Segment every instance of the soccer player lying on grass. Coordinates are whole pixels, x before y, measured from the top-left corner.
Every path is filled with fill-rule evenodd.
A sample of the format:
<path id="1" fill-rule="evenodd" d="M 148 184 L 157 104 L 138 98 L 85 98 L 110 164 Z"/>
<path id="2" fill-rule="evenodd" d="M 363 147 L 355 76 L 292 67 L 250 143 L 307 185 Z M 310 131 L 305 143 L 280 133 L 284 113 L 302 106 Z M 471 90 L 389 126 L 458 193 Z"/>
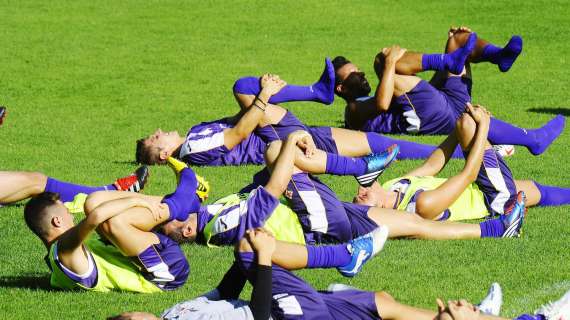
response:
<path id="1" fill-rule="evenodd" d="M 48 250 L 47 262 L 51 270 L 51 286 L 63 289 L 82 289 L 100 291 L 118 290 L 140 292 L 157 292 L 176 289 L 184 284 L 189 274 L 189 265 L 183 253 L 176 242 L 159 233 L 151 232 L 156 226 L 175 218 L 183 210 L 198 207 L 200 203 L 196 194 L 198 182 L 192 170 L 187 169 L 175 193 L 164 197 L 155 197 L 134 193 L 114 191 L 97 191 L 89 195 L 84 205 L 85 219 L 74 225 L 72 215 L 59 199 L 58 193 L 44 192 L 34 197 L 27 204 L 24 211 L 25 220 L 30 229 L 42 240 Z M 114 245 L 109 245 L 91 236 L 95 230 Z"/>
<path id="2" fill-rule="evenodd" d="M 344 242 L 366 234 L 377 228 L 381 224 L 390 227 L 390 237 L 405 237 L 429 239 L 469 239 L 487 237 L 516 236 L 521 226 L 524 213 L 524 199 L 520 198 L 512 208 L 511 213 L 496 220 L 488 220 L 479 225 L 475 224 L 445 223 L 426 220 L 413 215 L 404 215 L 395 210 L 371 207 L 340 202 L 333 191 L 314 177 L 301 171 L 293 165 L 295 158 L 306 152 L 305 148 L 310 137 L 305 131 L 296 131 L 290 135 L 284 144 L 279 141 L 273 142 L 267 150 L 268 163 L 272 166 L 272 173 L 267 183 L 251 192 L 249 196 L 232 195 L 219 200 L 211 205 L 200 207 L 198 211 L 166 224 L 162 228 L 164 233 L 181 243 L 194 241 L 211 246 L 230 245 L 237 243 L 247 229 L 263 226 L 273 232 L 279 240 L 297 243 Z M 382 171 L 395 157 L 393 149 L 376 158 L 378 171 Z M 284 191 L 293 210 L 277 201 Z M 322 152 L 317 150 L 312 157 L 315 161 Z M 484 233 L 490 226 L 494 227 L 495 233 Z M 270 197 L 266 190 L 273 190 Z M 363 161 L 355 157 L 355 162 Z"/>
<path id="3" fill-rule="evenodd" d="M 468 105 L 468 113 L 461 116 L 458 120 L 455 130 L 423 164 L 402 177 L 385 182 L 382 187 L 376 183 L 369 188 L 359 188 L 358 195 L 354 198 L 354 203 L 387 208 L 395 208 L 399 210 L 415 213 L 426 219 L 449 220 L 460 220 L 481 218 L 490 215 L 504 214 L 517 197 L 517 193 L 524 192 L 526 199 L 526 206 L 549 206 L 570 204 L 570 189 L 543 185 L 531 180 L 514 180 L 511 172 L 504 160 L 491 146 L 485 138 L 490 122 L 490 116 L 483 107 Z M 437 174 L 443 170 L 457 144 L 469 152 L 464 168 L 460 173 L 448 179 L 436 178 Z M 476 141 L 485 142 L 481 145 Z M 474 148 L 479 145 L 483 147 Z"/>
<path id="4" fill-rule="evenodd" d="M 426 158 L 434 150 L 435 146 L 397 140 L 374 133 L 362 133 L 339 128 L 321 127 L 310 128 L 301 123 L 294 115 L 273 103 L 288 101 L 296 101 L 302 97 L 292 94 L 291 87 L 300 90 L 298 86 L 287 85 L 277 76 L 265 75 L 260 78 L 242 78 L 235 82 L 234 93 L 243 109 L 234 117 L 201 124 L 192 128 L 186 137 L 181 137 L 176 131 L 164 132 L 160 129 L 151 135 L 137 141 L 136 156 L 137 162 L 147 164 L 164 164 L 171 155 L 190 164 L 205 165 L 219 165 L 262 164 L 265 147 L 267 143 L 276 139 L 285 139 L 290 132 L 301 129 L 310 130 L 318 146 L 325 151 L 346 156 L 360 156 L 382 151 L 387 147 L 395 143 L 399 143 L 401 150 L 400 159 Z M 329 60 L 325 72 L 334 72 Z M 231 126 L 225 122 L 236 123 Z M 308 91 L 312 90 L 308 87 L 303 87 Z M 255 131 L 255 127 L 264 127 Z M 456 156 L 461 157 L 460 151 Z M 289 93 L 283 96 L 283 92 Z"/>
<path id="5" fill-rule="evenodd" d="M 238 254 L 246 268 L 247 275 L 253 285 L 253 289 L 250 302 L 237 299 L 246 281 L 244 274 L 235 266 L 226 274 L 218 287 L 206 295 L 180 303 L 164 311 L 159 318 L 149 313 L 131 312 L 108 318 L 114 320 L 154 320 L 158 319 L 173 320 L 209 320 L 218 319 L 253 320 L 268 319 L 270 314 L 275 319 L 298 318 L 303 315 L 307 319 L 318 317 L 318 319 L 334 319 L 346 317 L 350 319 L 463 319 L 501 319 L 490 315 L 498 316 L 502 303 L 502 297 L 492 290 L 476 308 L 464 301 L 452 301 L 446 306 L 438 299 L 438 312 L 418 309 L 398 303 L 387 292 L 369 292 L 360 290 L 341 284 L 333 284 L 325 291 L 317 291 L 293 274 L 273 264 L 272 260 L 279 245 L 271 235 L 261 230 L 247 232 L 246 239 L 248 243 L 241 246 L 241 251 L 250 251 Z M 561 320 L 570 316 L 570 293 L 566 293 L 560 300 L 542 307 L 533 315 L 520 315 L 516 320 L 542 320 L 546 319 Z M 290 280 L 294 288 L 287 286 Z M 293 309 L 285 306 L 300 307 Z M 291 300 L 294 304 L 285 304 Z M 294 309 L 297 314 L 290 314 Z M 495 283 L 492 288 L 499 287 Z M 285 293 L 279 295 L 280 290 Z M 313 298 L 317 300 L 307 300 Z"/>
<path id="6" fill-rule="evenodd" d="M 450 29 L 445 55 L 432 55 L 407 52 L 399 47 L 386 48 L 376 56 L 375 69 L 380 81 L 374 96 L 368 96 L 370 89 L 368 82 L 358 67 L 343 57 L 338 57 L 332 62 L 335 66 L 337 84 L 335 92 L 346 100 L 345 123 L 347 128 L 366 131 L 385 133 L 448 134 L 453 131 L 457 118 L 463 113 L 465 104 L 471 100 L 471 89 L 472 81 L 469 63 L 463 65 L 463 61 L 475 63 L 485 61 L 498 64 L 501 71 L 507 71 L 522 49 L 522 39 L 514 35 L 504 48 L 499 48 L 479 38 L 467 28 Z M 523 145 L 534 155 L 542 154 L 547 148 L 560 134 L 564 128 L 565 118 L 560 114 L 539 129 L 523 129 L 492 117 L 488 140 L 495 145 Z M 436 70 L 437 72 L 429 83 L 412 74 L 426 70 Z"/>
<path id="7" fill-rule="evenodd" d="M 76 212 L 74 208 L 74 199 L 77 195 L 82 194 L 77 201 L 81 206 L 76 209 L 82 212 L 83 206 L 83 201 L 79 201 L 87 195 L 96 191 L 125 191 L 138 192 L 143 189 L 147 181 L 149 174 L 148 166 L 140 166 L 133 174 L 118 179 L 112 184 L 94 187 L 74 184 L 57 180 L 42 173 L 38 172 L 10 171 L 0 171 L 0 205 L 7 204 L 23 200 L 34 196 L 44 192 L 51 192 L 59 194 L 60 200 L 66 204 L 71 211 Z"/>

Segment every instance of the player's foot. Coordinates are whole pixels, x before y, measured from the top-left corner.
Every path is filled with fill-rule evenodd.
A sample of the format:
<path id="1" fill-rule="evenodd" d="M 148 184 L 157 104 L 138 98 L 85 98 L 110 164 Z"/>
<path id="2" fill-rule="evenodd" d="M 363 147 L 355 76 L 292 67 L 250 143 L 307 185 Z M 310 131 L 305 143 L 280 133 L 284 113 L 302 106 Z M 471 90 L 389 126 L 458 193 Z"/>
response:
<path id="1" fill-rule="evenodd" d="M 487 296 L 484 298 L 478 306 L 481 312 L 488 315 L 499 316 L 503 301 L 502 293 L 502 289 L 498 283 L 493 283 L 489 289 Z"/>
<path id="2" fill-rule="evenodd" d="M 538 129 L 532 130 L 535 135 L 534 141 L 536 142 L 533 145 L 528 147 L 529 151 L 534 155 L 539 155 L 543 153 L 562 132 L 565 126 L 565 117 L 562 115 L 557 115 L 542 127 Z"/>
<path id="3" fill-rule="evenodd" d="M 7 108 L 3 106 L 0 106 L 0 125 L 2 125 L 7 113 Z"/>
<path id="4" fill-rule="evenodd" d="M 368 234 L 367 234 L 352 240 L 347 245 L 347 249 L 350 253 L 352 258 L 350 263 L 342 267 L 338 267 L 337 269 L 344 277 L 353 277 L 361 271 L 363 265 L 371 258 L 381 251 L 387 241 L 389 230 L 387 226 L 380 226 Z"/>
<path id="5" fill-rule="evenodd" d="M 511 38 L 507 44 L 500 52 L 498 58 L 496 62 L 500 71 L 503 72 L 507 72 L 511 68 L 515 61 L 522 51 L 523 47 L 523 41 L 521 37 L 516 35 L 511 37 Z"/>
<path id="6" fill-rule="evenodd" d="M 540 307 L 536 313 L 538 315 L 543 315 L 546 319 L 551 320 L 566 320 L 570 319 L 570 291 L 567 291 L 563 297 L 553 303 L 549 303 Z"/>
<path id="7" fill-rule="evenodd" d="M 512 145 L 494 145 L 492 146 L 496 153 L 497 153 L 503 158 L 509 157 L 514 155 L 515 151 L 515 147 Z"/>
<path id="8" fill-rule="evenodd" d="M 499 217 L 504 226 L 505 230 L 502 235 L 502 239 L 503 238 L 519 237 L 521 232 L 522 226 L 524 221 L 524 217 L 526 210 L 525 205 L 526 197 L 523 191 L 522 191 L 517 194 L 515 201 L 506 209 L 504 214 Z"/>
<path id="9" fill-rule="evenodd" d="M 201 202 L 204 202 L 208 197 L 210 190 L 210 186 L 208 181 L 202 177 L 196 174 L 197 186 L 196 193 L 200 199 Z M 188 168 L 188 165 L 184 162 L 172 157 L 167 158 L 167 163 L 172 169 L 176 175 L 177 179 L 177 183 L 179 183 L 180 177 L 180 173 L 183 169 Z"/>
<path id="10" fill-rule="evenodd" d="M 180 221 L 184 221 L 188 218 L 189 214 L 197 212 L 200 206 L 200 202 L 196 193 L 197 179 L 195 173 L 189 168 L 184 168 L 180 173 L 180 179 L 175 192 L 168 195 L 163 198 L 162 202 L 168 205 L 170 213 L 169 220 L 176 219 Z"/>
<path id="11" fill-rule="evenodd" d="M 469 35 L 468 39 L 464 45 L 451 53 L 447 54 L 444 60 L 445 66 L 448 71 L 454 74 L 461 74 L 464 68 L 466 60 L 474 48 L 477 40 L 477 34 L 473 32 Z"/>
<path id="12" fill-rule="evenodd" d="M 334 67 L 331 62 L 329 58 L 325 58 L 325 68 L 320 78 L 316 83 L 311 86 L 311 90 L 315 91 L 317 95 L 317 101 L 322 103 L 328 105 L 332 104 L 334 100 L 335 72 Z"/>
<path id="13" fill-rule="evenodd" d="M 179 160 L 173 157 L 168 157 L 167 159 L 167 163 L 168 165 L 174 172 L 178 179 L 180 173 L 183 169 L 188 167 L 188 165 L 186 163 Z"/>
<path id="14" fill-rule="evenodd" d="M 138 192 L 142 190 L 147 182 L 150 174 L 149 168 L 145 164 L 137 169 L 134 173 L 128 176 L 121 178 L 117 179 L 114 184 L 117 190 L 123 191 Z"/>
<path id="15" fill-rule="evenodd" d="M 399 147 L 396 143 L 385 150 L 385 152 L 374 154 L 369 155 L 363 158 L 367 164 L 367 169 L 365 174 L 361 175 L 355 177 L 359 184 L 364 187 L 370 187 L 382 173 L 396 158 L 399 152 Z"/>

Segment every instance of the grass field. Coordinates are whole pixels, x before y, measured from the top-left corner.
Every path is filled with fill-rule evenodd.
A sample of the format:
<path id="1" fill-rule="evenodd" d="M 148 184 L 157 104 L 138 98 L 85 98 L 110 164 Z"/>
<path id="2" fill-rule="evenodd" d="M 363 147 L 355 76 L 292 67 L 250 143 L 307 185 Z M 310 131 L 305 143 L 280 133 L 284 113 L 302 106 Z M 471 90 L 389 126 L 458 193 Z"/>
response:
<path id="1" fill-rule="evenodd" d="M 230 88 L 237 77 L 272 71 L 290 83 L 307 84 L 316 80 L 322 69 L 324 57 L 344 54 L 372 75 L 372 59 L 381 47 L 397 43 L 407 48 L 429 52 L 441 52 L 449 25 L 469 25 L 484 38 L 503 45 L 511 34 L 521 34 L 525 42 L 524 52 L 510 72 L 502 75 L 494 65 L 475 65 L 473 100 L 488 107 L 495 116 L 526 127 L 537 127 L 558 113 L 570 114 L 568 83 L 570 4 L 566 1 L 485 2 L 431 1 L 380 2 L 312 1 L 90 1 L 0 1 L 0 103 L 9 107 L 9 116 L 0 130 L 0 170 L 40 171 L 60 179 L 91 185 L 107 184 L 135 169 L 133 141 L 157 128 L 185 131 L 194 123 L 230 115 L 237 110 Z M 299 274 L 317 288 L 325 288 L 330 282 L 340 282 L 371 290 L 387 290 L 404 303 L 433 308 L 435 297 L 481 299 L 491 281 L 501 282 L 505 295 L 504 316 L 530 311 L 570 289 L 569 207 L 530 209 L 521 239 L 436 242 L 432 241 L 390 241 L 380 258 L 372 260 L 358 277 L 347 281 L 334 270 L 303 271 Z M 124 311 L 141 310 L 157 313 L 178 301 L 196 296 L 215 286 L 232 260 L 231 250 L 185 246 L 193 270 L 187 285 L 175 292 L 153 295 L 114 293 L 54 292 L 47 288 L 48 270 L 43 260 L 45 249 L 26 227 L 22 217 L 23 203 L 0 208 L 0 319 L 64 319 L 101 318 Z M 533 178 L 545 183 L 568 186 L 570 133 L 565 132 L 543 156 L 534 157 L 520 147 L 508 162 L 517 178 Z M 213 185 L 212 199 L 232 193 L 247 183 L 258 166 L 195 169 Z M 330 108 L 306 102 L 286 105 L 307 124 L 337 126 L 342 124 L 343 104 L 337 100 Z M 167 167 L 154 167 L 146 194 L 165 194 L 174 188 L 175 180 Z M 357 186 L 350 178 L 324 177 L 344 200 L 350 199 Z M 382 179 L 395 177 L 418 165 L 418 161 L 399 161 Z M 412 137 L 416 141 L 437 143 L 442 137 Z M 446 171 L 449 175 L 461 168 L 462 162 L 454 161 Z M 249 287 L 242 297 L 249 298 Z"/>

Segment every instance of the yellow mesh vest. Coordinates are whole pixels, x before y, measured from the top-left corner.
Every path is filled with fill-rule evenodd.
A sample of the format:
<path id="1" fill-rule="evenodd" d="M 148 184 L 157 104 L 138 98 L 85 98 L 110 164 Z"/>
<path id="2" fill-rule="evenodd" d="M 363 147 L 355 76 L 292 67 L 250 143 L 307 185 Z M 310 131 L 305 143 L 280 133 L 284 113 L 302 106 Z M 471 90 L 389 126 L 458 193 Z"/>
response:
<path id="1" fill-rule="evenodd" d="M 452 205 L 448 208 L 450 212 L 450 216 L 448 220 L 453 221 L 479 219 L 488 216 L 488 212 L 483 195 L 476 184 L 472 183 L 466 189 Z M 396 209 L 406 211 L 412 197 L 419 189 L 428 190 L 433 190 L 445 182 L 446 178 L 439 178 L 431 176 L 411 176 L 406 177 L 400 177 L 386 182 L 381 186 L 387 190 L 398 190 L 397 183 L 404 178 L 411 182 L 405 191 L 405 195 Z"/>
<path id="2" fill-rule="evenodd" d="M 95 287 L 91 288 L 87 288 L 69 278 L 65 274 L 55 262 L 54 253 L 54 249 L 57 242 L 50 247 L 48 258 L 52 271 L 50 280 L 50 284 L 54 287 L 67 290 L 82 289 L 99 292 L 108 292 L 112 290 L 146 293 L 162 292 L 162 290 L 149 281 L 145 279 L 134 264 L 127 257 L 123 256 L 115 246 L 105 244 L 98 239 L 93 237 L 85 242 L 85 247 L 91 254 L 97 268 L 97 281 Z"/>
<path id="3" fill-rule="evenodd" d="M 273 234 L 277 240 L 300 244 L 304 245 L 305 242 L 303 230 L 297 216 L 290 208 L 280 202 L 277 207 L 265 222 L 264 227 L 273 233 Z M 220 213 L 224 210 L 230 207 L 238 204 L 244 199 L 243 195 L 234 194 L 218 200 L 213 204 L 222 204 L 222 205 L 212 219 L 207 224 L 203 231 L 206 244 L 210 247 L 216 246 L 210 243 L 210 239 L 214 236 L 213 232 L 213 228 Z"/>

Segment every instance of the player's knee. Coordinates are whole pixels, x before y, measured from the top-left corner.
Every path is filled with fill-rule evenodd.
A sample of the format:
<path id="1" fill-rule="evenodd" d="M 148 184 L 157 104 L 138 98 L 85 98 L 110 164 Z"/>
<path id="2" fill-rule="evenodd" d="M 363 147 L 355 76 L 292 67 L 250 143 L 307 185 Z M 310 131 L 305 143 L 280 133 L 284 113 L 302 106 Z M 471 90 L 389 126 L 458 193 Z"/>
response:
<path id="1" fill-rule="evenodd" d="M 124 228 L 125 223 L 124 222 L 120 215 L 111 218 L 105 221 L 99 225 L 99 229 L 103 234 L 108 235 L 118 234 L 121 233 Z"/>
<path id="2" fill-rule="evenodd" d="M 270 143 L 266 149 L 265 154 L 265 161 L 268 166 L 271 166 L 276 160 L 279 154 L 281 149 L 282 143 L 281 141 L 274 141 Z"/>
<path id="3" fill-rule="evenodd" d="M 45 189 L 47 182 L 48 177 L 42 173 L 38 172 L 28 172 L 30 173 L 26 173 L 26 176 L 32 189 L 32 193 L 35 194 L 39 194 L 45 191 Z"/>
<path id="4" fill-rule="evenodd" d="M 97 191 L 88 195 L 84 204 L 84 212 L 87 216 L 88 215 L 97 207 L 101 204 L 104 200 L 105 191 Z"/>
<path id="5" fill-rule="evenodd" d="M 233 88 L 233 93 L 235 94 L 250 95 L 257 95 L 257 94 L 259 90 L 259 79 L 255 77 L 243 77 L 235 81 Z"/>
<path id="6" fill-rule="evenodd" d="M 468 136 L 473 135 L 476 129 L 476 124 L 472 117 L 469 114 L 465 113 L 457 120 L 456 125 L 459 134 L 463 136 Z"/>
<path id="7" fill-rule="evenodd" d="M 376 301 L 383 301 L 387 302 L 387 301 L 391 302 L 395 302 L 396 300 L 388 293 L 384 291 L 377 291 L 379 292 L 375 292 Z"/>

